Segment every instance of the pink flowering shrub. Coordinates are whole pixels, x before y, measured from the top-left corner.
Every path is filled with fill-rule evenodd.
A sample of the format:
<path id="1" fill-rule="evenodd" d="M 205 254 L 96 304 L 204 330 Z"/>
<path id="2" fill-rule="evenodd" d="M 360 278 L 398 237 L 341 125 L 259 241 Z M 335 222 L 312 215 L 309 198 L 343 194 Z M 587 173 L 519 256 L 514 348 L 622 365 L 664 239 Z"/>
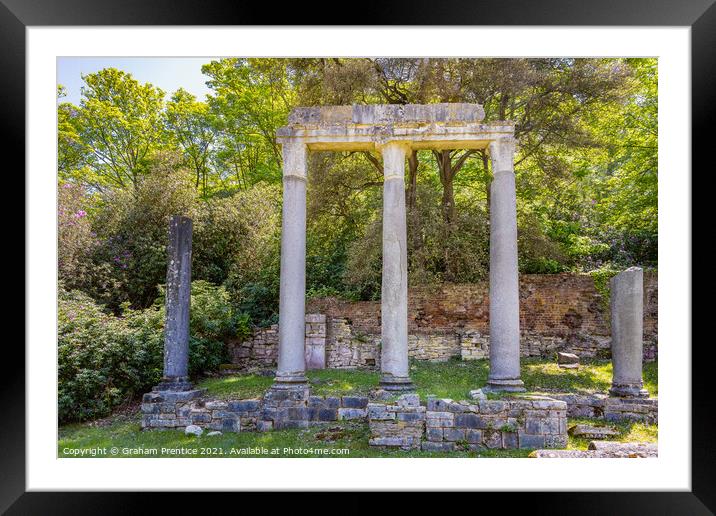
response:
<path id="1" fill-rule="evenodd" d="M 89 202 L 88 197 L 81 186 L 70 183 L 62 183 L 58 188 L 58 271 L 59 279 L 73 285 L 81 283 L 78 279 L 78 274 L 88 263 L 92 252 L 96 246 L 98 241 L 92 229 L 91 223 L 85 208 Z"/>

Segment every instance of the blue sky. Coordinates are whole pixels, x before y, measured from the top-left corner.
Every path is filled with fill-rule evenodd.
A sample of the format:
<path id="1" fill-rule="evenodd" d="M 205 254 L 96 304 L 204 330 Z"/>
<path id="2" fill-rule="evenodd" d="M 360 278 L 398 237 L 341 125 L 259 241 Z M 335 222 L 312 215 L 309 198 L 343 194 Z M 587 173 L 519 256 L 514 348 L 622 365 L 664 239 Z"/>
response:
<path id="1" fill-rule="evenodd" d="M 210 91 L 205 84 L 206 78 L 201 72 L 201 65 L 217 58 L 207 57 L 193 57 L 189 58 L 177 57 L 71 57 L 62 57 L 57 59 L 57 82 L 67 88 L 67 97 L 61 99 L 79 105 L 81 89 L 83 85 L 81 75 L 95 72 L 107 67 L 113 67 L 129 73 L 137 80 L 142 83 L 148 82 L 162 89 L 169 95 L 181 87 L 203 100 L 204 96 Z"/>

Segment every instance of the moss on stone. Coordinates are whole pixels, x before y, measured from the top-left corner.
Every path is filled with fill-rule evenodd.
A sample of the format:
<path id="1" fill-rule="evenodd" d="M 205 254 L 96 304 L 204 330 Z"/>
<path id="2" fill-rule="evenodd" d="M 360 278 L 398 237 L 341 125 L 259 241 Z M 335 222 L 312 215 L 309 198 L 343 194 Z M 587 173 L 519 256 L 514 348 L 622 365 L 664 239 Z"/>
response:
<path id="1" fill-rule="evenodd" d="M 610 280 L 620 272 L 619 270 L 608 268 L 604 268 L 590 271 L 589 273 L 593 280 L 595 288 L 601 297 L 602 308 L 607 316 L 605 319 L 609 325 L 610 299 Z"/>

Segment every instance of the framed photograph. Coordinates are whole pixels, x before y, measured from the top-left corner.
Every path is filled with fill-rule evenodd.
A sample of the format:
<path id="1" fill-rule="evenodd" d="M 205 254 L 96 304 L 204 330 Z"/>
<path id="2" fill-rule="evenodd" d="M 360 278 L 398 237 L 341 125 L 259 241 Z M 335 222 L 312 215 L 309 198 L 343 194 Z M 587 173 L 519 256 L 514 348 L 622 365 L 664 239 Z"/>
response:
<path id="1" fill-rule="evenodd" d="M 363 6 L 341 24 L 318 25 L 305 9 L 180 2 L 133 3 L 2 0 L 2 75 L 7 154 L 24 147 L 26 198 L 26 348 L 5 380 L 6 452 L 0 479 L 1 508 L 11 514 L 141 510 L 148 491 L 243 491 L 530 491 L 559 512 L 712 514 L 714 453 L 708 430 L 707 348 L 692 344 L 692 169 L 705 160 L 714 108 L 716 9 L 711 1 L 616 2 L 576 5 L 566 1 L 381 5 L 376 11 Z M 185 498 L 164 496 L 162 503 L 186 509 Z"/>

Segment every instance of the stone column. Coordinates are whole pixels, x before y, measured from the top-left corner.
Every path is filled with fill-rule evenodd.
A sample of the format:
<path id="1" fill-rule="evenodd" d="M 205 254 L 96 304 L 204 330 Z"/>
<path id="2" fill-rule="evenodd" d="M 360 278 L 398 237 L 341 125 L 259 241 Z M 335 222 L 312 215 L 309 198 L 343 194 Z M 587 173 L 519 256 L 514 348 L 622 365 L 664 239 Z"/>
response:
<path id="1" fill-rule="evenodd" d="M 514 167 L 515 142 L 513 138 L 504 138 L 490 143 L 489 150 L 492 163 L 493 175 L 490 200 L 490 311 L 489 315 L 490 337 L 490 369 L 487 386 L 488 390 L 501 391 L 523 391 L 524 387 L 520 377 L 519 285 L 517 243 L 516 198 Z"/>
<path id="2" fill-rule="evenodd" d="M 408 145 L 400 143 L 389 143 L 382 147 L 384 174 L 383 199 L 383 234 L 381 316 L 381 333 L 382 341 L 381 364 L 381 387 L 387 390 L 401 391 L 410 390 L 414 388 L 409 376 L 407 307 L 408 307 L 406 214 L 404 174 L 406 153 L 409 149 Z"/>
<path id="3" fill-rule="evenodd" d="M 188 377 L 189 325 L 190 307 L 191 279 L 192 231 L 192 220 L 182 216 L 174 216 L 170 218 L 169 231 L 168 260 L 166 283 L 166 311 L 164 357 L 164 372 L 162 381 L 154 390 L 161 391 L 189 391 L 192 387 Z"/>
<path id="4" fill-rule="evenodd" d="M 273 388 L 305 388 L 307 381 L 305 375 L 305 268 L 306 242 L 306 213 L 307 147 L 301 142 L 290 141 L 283 144 L 283 197 L 280 280 L 279 333 L 279 347 L 277 372 Z"/>
<path id="5" fill-rule="evenodd" d="M 610 282 L 610 295 L 613 378 L 610 394 L 614 396 L 627 397 L 649 397 L 649 392 L 643 389 L 642 372 L 643 348 L 643 269 L 636 267 L 632 267 L 613 277 Z"/>

